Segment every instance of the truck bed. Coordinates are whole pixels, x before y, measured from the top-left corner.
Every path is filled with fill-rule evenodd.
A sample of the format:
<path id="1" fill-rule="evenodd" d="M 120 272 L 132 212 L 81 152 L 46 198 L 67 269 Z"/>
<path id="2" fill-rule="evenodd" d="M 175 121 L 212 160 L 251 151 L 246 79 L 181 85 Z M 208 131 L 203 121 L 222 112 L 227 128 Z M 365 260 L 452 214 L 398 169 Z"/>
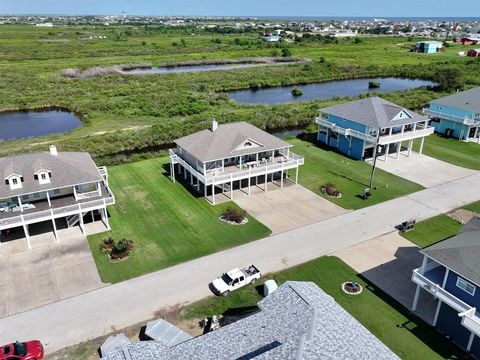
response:
<path id="1" fill-rule="evenodd" d="M 246 278 L 249 277 L 253 276 L 259 273 L 260 271 L 253 265 L 249 265 L 251 266 L 247 266 L 240 269 L 240 271 L 244 274 Z"/>

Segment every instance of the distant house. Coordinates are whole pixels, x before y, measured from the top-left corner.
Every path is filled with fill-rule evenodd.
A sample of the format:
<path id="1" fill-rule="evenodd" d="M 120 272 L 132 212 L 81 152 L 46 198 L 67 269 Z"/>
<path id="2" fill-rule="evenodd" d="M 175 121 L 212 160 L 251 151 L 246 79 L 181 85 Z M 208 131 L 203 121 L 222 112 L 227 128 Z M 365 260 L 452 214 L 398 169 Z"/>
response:
<path id="1" fill-rule="evenodd" d="M 467 56 L 470 57 L 480 57 L 480 48 L 476 49 L 472 49 L 467 52 Z"/>
<path id="2" fill-rule="evenodd" d="M 402 142 L 408 142 L 408 155 L 410 156 L 414 140 L 420 139 L 420 154 L 422 151 L 424 138 L 433 133 L 434 129 L 428 126 L 428 118 L 378 97 L 370 97 L 363 99 L 329 107 L 320 110 L 321 115 L 316 120 L 318 127 L 318 141 L 332 147 L 353 158 L 364 160 L 383 155 L 387 161 L 389 153 L 396 153 L 397 159 L 400 154 Z"/>
<path id="3" fill-rule="evenodd" d="M 478 310 L 480 306 L 480 269 L 479 265 L 480 251 L 480 218 L 476 217 L 464 226 L 460 235 L 448 239 L 430 246 L 420 251 L 424 256 L 421 267 L 413 271 L 412 280 L 417 286 L 413 302 L 412 311 L 422 310 L 435 313 L 432 324 L 456 343 L 480 359 L 480 314 Z M 420 293 L 424 290 L 436 299 L 436 303 L 419 303 Z M 433 309 L 420 309 L 422 307 L 433 306 Z"/>
<path id="4" fill-rule="evenodd" d="M 288 180 L 288 171 L 296 169 L 295 182 L 298 182 L 298 168 L 304 163 L 304 159 L 290 151 L 292 145 L 246 122 L 239 122 L 219 125 L 214 119 L 210 128 L 175 140 L 176 148 L 170 150 L 170 156 L 171 176 L 174 181 L 176 176 L 182 176 L 185 180 L 189 180 L 192 186 L 206 197 L 211 196 L 212 205 L 216 203 L 216 194 L 229 194 L 230 199 L 233 199 L 233 189 L 245 189 L 249 196 L 252 187 L 263 183 L 264 191 L 267 191 L 268 183 L 277 178 L 280 187 L 283 187 L 284 181 Z"/>
<path id="5" fill-rule="evenodd" d="M 399 359 L 395 354 L 347 312 L 329 295 L 312 282 L 297 282 L 289 281 L 258 303 L 259 312 L 203 335 L 169 346 L 163 341 L 148 341 L 131 343 L 118 348 L 102 359 L 107 360 L 120 360 L 147 359 L 164 360 L 205 359 L 227 360 L 274 359 L 290 360 L 331 359 L 343 359 L 376 360 Z"/>
<path id="6" fill-rule="evenodd" d="M 53 24 L 51 23 L 38 23 L 34 25 L 37 27 L 53 27 Z"/>
<path id="7" fill-rule="evenodd" d="M 268 36 L 263 36 L 263 40 L 267 42 L 278 42 L 282 40 L 282 37 L 278 35 L 266 35 Z"/>
<path id="8" fill-rule="evenodd" d="M 84 218 L 89 221 L 100 218 L 105 225 L 105 230 L 109 229 L 107 206 L 115 204 L 115 198 L 108 185 L 108 175 L 105 167 L 97 167 L 88 153 L 72 152 L 57 152 L 56 147 L 52 145 L 49 152 L 23 155 L 0 158 L 0 168 L 3 174 L 3 179 L 0 185 L 0 243 L 2 238 L 15 230 L 21 230 L 30 249 L 30 231 L 32 227 L 42 223 L 42 230 L 47 226 L 58 241 L 59 237 L 58 229 L 78 225 L 85 234 Z"/>
<path id="9" fill-rule="evenodd" d="M 420 41 L 422 42 L 417 42 L 415 48 L 415 52 L 420 53 L 426 53 L 428 54 L 435 53 L 443 51 L 443 44 L 442 42 L 434 41 Z"/>
<path id="10" fill-rule="evenodd" d="M 461 38 L 461 43 L 464 45 L 475 45 L 479 43 L 480 42 L 480 38 L 476 36 L 467 36 L 469 37 L 465 37 Z"/>
<path id="11" fill-rule="evenodd" d="M 439 133 L 462 140 L 480 141 L 480 87 L 478 87 L 435 100 L 431 102 L 427 111 L 431 119 L 431 125 L 435 128 L 435 132 Z"/>

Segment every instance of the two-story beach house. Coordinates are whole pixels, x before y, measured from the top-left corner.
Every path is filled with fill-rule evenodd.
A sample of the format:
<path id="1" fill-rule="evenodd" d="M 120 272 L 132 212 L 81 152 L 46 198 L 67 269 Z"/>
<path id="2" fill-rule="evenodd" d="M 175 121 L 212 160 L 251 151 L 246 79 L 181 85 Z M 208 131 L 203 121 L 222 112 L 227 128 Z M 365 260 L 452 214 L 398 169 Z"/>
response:
<path id="1" fill-rule="evenodd" d="M 48 228 L 58 241 L 58 229 L 78 225 L 84 233 L 84 216 L 90 221 L 100 218 L 105 225 L 105 230 L 109 229 L 107 206 L 114 204 L 115 198 L 108 185 L 108 175 L 105 167 L 97 167 L 88 153 L 74 152 L 58 152 L 53 144 L 48 152 L 0 158 L 0 168 L 4 179 L 0 183 L 0 241 L 9 240 L 10 235 L 14 232 L 22 231 L 30 249 L 31 239 L 29 228 L 41 224 Z"/>
<path id="2" fill-rule="evenodd" d="M 421 41 L 416 43 L 415 47 L 415 51 L 418 53 L 423 53 L 430 54 L 439 52 L 443 51 L 443 43 L 438 41 Z"/>
<path id="3" fill-rule="evenodd" d="M 431 124 L 437 133 L 463 140 L 480 142 L 480 87 L 478 87 L 432 101 L 426 111 L 431 119 Z"/>
<path id="4" fill-rule="evenodd" d="M 318 141 L 336 149 L 352 158 L 366 160 L 384 155 L 385 162 L 392 152 L 398 158 L 402 149 L 402 143 L 407 142 L 408 157 L 412 153 L 413 140 L 420 139 L 419 153 L 422 152 L 425 137 L 433 133 L 434 129 L 428 126 L 428 118 L 379 97 L 370 97 L 321 109 L 319 117 L 315 121 L 318 126 Z"/>
<path id="5" fill-rule="evenodd" d="M 480 268 L 479 264 L 480 250 L 480 218 L 476 217 L 466 224 L 462 230 L 461 234 L 430 246 L 420 251 L 424 256 L 421 267 L 413 271 L 412 280 L 417 286 L 412 308 L 413 311 L 424 311 L 433 310 L 434 316 L 432 324 L 460 346 L 480 359 L 480 312 L 476 309 L 480 309 Z M 435 298 L 437 302 L 427 305 L 419 301 L 421 291 L 426 291 Z M 422 309 L 421 306 L 434 306 L 434 309 Z"/>
<path id="6" fill-rule="evenodd" d="M 298 182 L 298 168 L 304 163 L 304 159 L 290 151 L 292 145 L 246 122 L 229 123 L 220 125 L 214 120 L 210 128 L 175 140 L 176 148 L 170 150 L 170 163 L 172 180 L 176 181 L 174 176 L 181 176 L 215 205 L 216 201 L 216 194 L 221 193 L 233 199 L 233 189 L 243 189 L 250 196 L 252 186 L 262 184 L 265 192 L 268 188 L 268 183 L 276 180 L 280 187 L 284 186 L 284 181 L 289 179 L 288 170 L 296 169 L 295 182 Z"/>

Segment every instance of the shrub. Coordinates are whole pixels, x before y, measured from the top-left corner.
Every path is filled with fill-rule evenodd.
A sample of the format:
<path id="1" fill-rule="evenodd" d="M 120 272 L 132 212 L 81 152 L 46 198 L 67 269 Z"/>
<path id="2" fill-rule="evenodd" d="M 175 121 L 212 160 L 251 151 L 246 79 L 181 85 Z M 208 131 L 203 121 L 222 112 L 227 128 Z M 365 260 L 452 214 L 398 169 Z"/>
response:
<path id="1" fill-rule="evenodd" d="M 104 239 L 100 245 L 100 251 L 103 253 L 110 253 L 115 245 L 115 241 L 114 240 L 112 237 L 107 237 L 109 238 Z"/>
<path id="2" fill-rule="evenodd" d="M 292 55 L 291 51 L 287 48 L 283 48 L 281 51 L 282 55 L 282 57 L 291 57 Z"/>
<path id="3" fill-rule="evenodd" d="M 222 218 L 227 221 L 234 222 L 238 224 L 242 223 L 246 216 L 247 215 L 245 210 L 232 207 L 227 207 L 223 213 Z"/>
<path id="4" fill-rule="evenodd" d="M 381 84 L 379 82 L 375 81 L 370 81 L 368 85 L 368 88 L 371 89 L 380 88 Z"/>
<path id="5" fill-rule="evenodd" d="M 131 240 L 125 239 L 123 238 L 115 244 L 111 250 L 110 255 L 111 260 L 116 260 L 123 259 L 129 256 L 130 253 L 133 248 L 133 241 Z"/>
<path id="6" fill-rule="evenodd" d="M 293 89 L 292 88 L 291 94 L 294 96 L 299 96 L 303 95 L 303 93 L 302 89 L 301 89 L 297 87 Z"/>
<path id="7" fill-rule="evenodd" d="M 335 187 L 335 185 L 329 182 L 327 182 L 321 186 L 321 191 L 325 194 L 332 197 L 337 197 L 341 196 L 341 194 L 340 190 Z"/>

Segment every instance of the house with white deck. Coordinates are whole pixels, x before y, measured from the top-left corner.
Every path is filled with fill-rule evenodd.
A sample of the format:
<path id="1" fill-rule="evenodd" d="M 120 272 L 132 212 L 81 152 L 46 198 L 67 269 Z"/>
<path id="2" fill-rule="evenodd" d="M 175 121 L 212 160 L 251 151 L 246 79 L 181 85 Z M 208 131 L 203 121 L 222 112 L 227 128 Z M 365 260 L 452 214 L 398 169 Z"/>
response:
<path id="1" fill-rule="evenodd" d="M 282 189 L 285 181 L 289 180 L 289 170 L 295 170 L 295 183 L 298 183 L 298 168 L 304 164 L 304 159 L 290 151 L 292 145 L 246 122 L 238 122 L 219 125 L 214 119 L 210 128 L 175 140 L 176 148 L 169 151 L 170 157 L 170 172 L 173 181 L 180 176 L 214 204 L 216 203 L 216 194 L 224 194 L 233 200 L 233 193 L 235 189 L 242 189 L 250 196 L 252 186 L 263 186 L 264 191 L 268 191 L 268 183 L 276 180 Z"/>
<path id="2" fill-rule="evenodd" d="M 337 149 L 341 152 L 355 159 L 367 160 L 372 158 L 384 156 L 386 162 L 392 152 L 398 158 L 402 149 L 402 143 L 407 144 L 407 156 L 411 155 L 414 140 L 420 140 L 419 153 L 422 153 L 425 138 L 434 132 L 433 127 L 428 126 L 429 118 L 416 113 L 379 97 L 369 97 L 362 99 L 321 109 L 320 115 L 315 121 L 318 126 L 318 133 L 317 140 L 321 143 Z"/>
<path id="3" fill-rule="evenodd" d="M 28 247 L 31 247 L 30 229 L 38 225 L 51 230 L 56 240 L 59 240 L 58 228 L 70 227 L 78 225 L 85 234 L 84 217 L 90 221 L 100 220 L 104 225 L 105 230 L 109 229 L 107 206 L 115 204 L 115 198 L 108 185 L 108 176 L 106 167 L 97 167 L 88 153 L 78 152 L 58 152 L 56 146 L 52 145 L 49 152 L 38 153 L 0 158 L 0 170 L 4 180 L 0 182 L 0 242 L 11 240 L 12 233 L 22 232 L 22 237 L 26 238 Z"/>

